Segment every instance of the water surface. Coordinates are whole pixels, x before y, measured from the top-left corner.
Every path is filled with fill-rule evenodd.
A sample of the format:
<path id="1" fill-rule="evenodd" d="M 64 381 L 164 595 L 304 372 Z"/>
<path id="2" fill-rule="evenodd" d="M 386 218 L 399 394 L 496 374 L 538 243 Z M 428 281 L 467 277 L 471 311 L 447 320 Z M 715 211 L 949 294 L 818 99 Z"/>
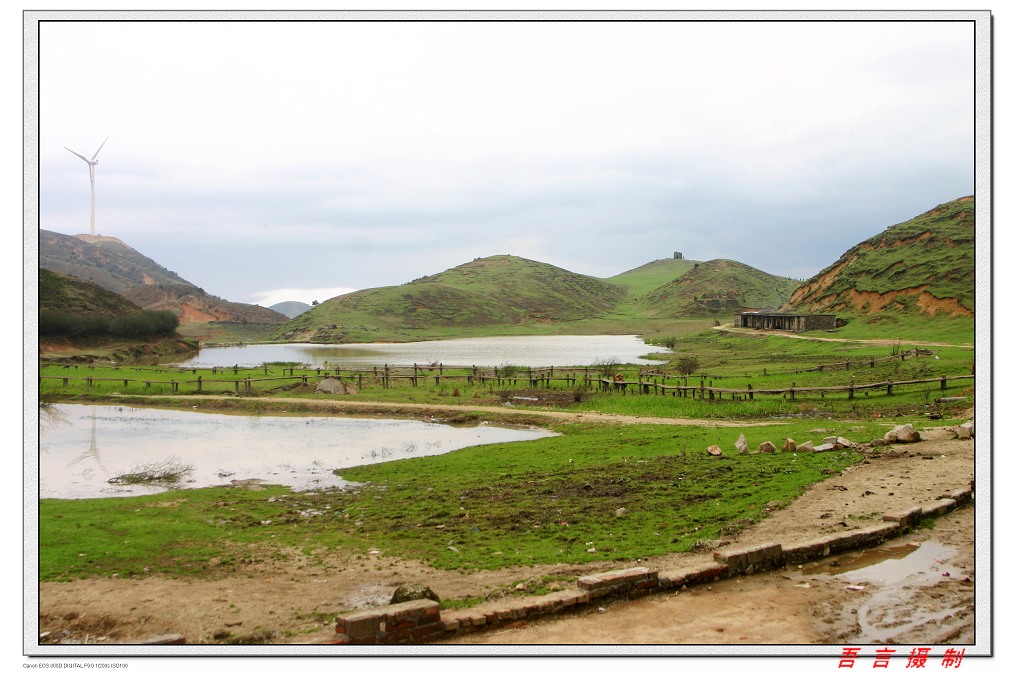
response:
<path id="1" fill-rule="evenodd" d="M 332 345 L 310 344 L 276 344 L 202 348 L 198 354 L 182 364 L 197 367 L 230 366 L 257 366 L 267 362 L 294 362 L 315 367 L 363 367 L 442 363 L 447 365 L 492 367 L 506 364 L 529 367 L 564 366 L 586 366 L 607 362 L 645 364 L 658 363 L 642 358 L 647 353 L 669 352 L 666 348 L 646 345 L 638 336 L 530 336 L 475 338 L 405 343 L 369 343 Z"/>
<path id="2" fill-rule="evenodd" d="M 418 421 L 321 417 L 225 415 L 187 411 L 61 404 L 49 407 L 40 418 L 39 485 L 40 498 L 87 498 L 149 494 L 167 490 L 159 487 L 110 484 L 109 480 L 145 466 L 170 460 L 182 465 L 192 465 L 193 471 L 184 487 L 205 487 L 254 478 L 300 490 L 348 485 L 332 470 L 367 464 L 446 453 L 469 446 L 535 439 L 554 435 L 545 430 L 496 428 L 492 426 L 460 427 Z"/>

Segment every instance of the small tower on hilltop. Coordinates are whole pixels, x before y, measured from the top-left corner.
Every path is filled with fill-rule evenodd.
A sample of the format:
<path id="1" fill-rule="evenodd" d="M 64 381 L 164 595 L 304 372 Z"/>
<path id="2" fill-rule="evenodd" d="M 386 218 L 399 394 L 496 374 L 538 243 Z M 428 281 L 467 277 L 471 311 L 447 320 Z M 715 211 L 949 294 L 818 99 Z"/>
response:
<path id="1" fill-rule="evenodd" d="M 682 260 L 684 257 L 682 252 L 676 251 L 674 253 L 674 259 L 677 260 Z"/>

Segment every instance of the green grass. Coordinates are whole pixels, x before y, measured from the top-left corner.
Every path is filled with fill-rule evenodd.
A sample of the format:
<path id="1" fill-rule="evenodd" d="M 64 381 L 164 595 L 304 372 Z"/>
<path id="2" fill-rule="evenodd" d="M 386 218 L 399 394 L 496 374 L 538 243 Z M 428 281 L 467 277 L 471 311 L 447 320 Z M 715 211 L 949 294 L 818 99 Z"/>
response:
<path id="1" fill-rule="evenodd" d="M 911 422 L 919 426 L 950 424 L 972 403 L 971 381 L 954 381 L 944 394 L 969 398 L 947 407 L 932 402 L 941 392 L 936 384 L 899 387 L 891 397 L 881 390 L 847 399 L 846 395 L 704 399 L 598 392 L 579 385 L 542 391 L 559 398 L 502 408 L 503 394 L 532 388 L 522 374 L 516 382 L 469 384 L 462 380 L 435 382 L 432 374 L 416 388 L 403 381 L 386 388 L 378 379 L 367 378 L 357 399 L 390 403 L 454 404 L 467 407 L 446 417 L 457 422 L 510 421 L 520 424 L 546 424 L 530 408 L 558 408 L 674 418 L 748 420 L 750 425 L 720 427 L 654 425 L 558 424 L 559 436 L 529 442 L 468 448 L 442 455 L 343 470 L 342 478 L 363 484 L 357 490 L 298 493 L 276 486 L 263 490 L 207 489 L 166 492 L 155 496 L 93 500 L 41 500 L 39 507 L 40 580 L 60 580 L 94 576 L 195 575 L 209 577 L 243 569 L 249 563 L 273 561 L 298 565 L 293 553 L 321 562 L 330 549 L 368 558 L 372 549 L 450 569 L 490 569 L 544 563 L 624 562 L 690 549 L 697 540 L 718 538 L 765 516 L 764 506 L 773 500 L 788 504 L 810 485 L 862 459 L 853 452 L 738 456 L 733 443 L 744 432 L 752 449 L 767 439 L 780 447 L 785 438 L 818 443 L 824 436 L 839 435 L 859 443 L 880 437 L 896 423 Z M 829 385 L 951 376 L 970 371 L 974 351 L 957 347 L 933 348 L 933 355 L 897 360 L 906 343 L 815 342 L 777 336 L 723 332 L 683 322 L 670 334 L 677 354 L 697 356 L 702 367 L 687 381 L 732 388 Z M 301 399 L 336 400 L 276 381 L 255 382 L 251 392 L 236 394 L 231 383 L 212 385 L 207 379 L 277 376 L 293 365 L 274 364 L 216 374 L 163 368 L 43 365 L 41 375 L 118 379 L 104 382 L 41 380 L 40 396 L 51 401 L 114 401 L 187 408 L 212 405 L 195 397 L 192 382 L 165 400 L 146 399 L 146 395 L 172 394 L 171 380 L 204 378 L 205 392 L 233 394 L 213 406 L 249 414 L 322 412 Z M 522 580 L 529 593 L 549 588 L 551 581 Z M 714 443 L 727 454 L 717 459 L 704 452 Z M 637 367 L 620 367 L 628 381 L 637 377 Z M 493 405 L 504 411 L 501 416 L 476 409 Z M 945 416 L 943 420 L 926 420 L 929 411 Z M 830 366 L 848 360 L 850 370 Z M 124 386 L 122 378 L 142 380 Z M 285 398 L 273 404 L 266 396 Z"/>
<path id="2" fill-rule="evenodd" d="M 764 517 L 764 505 L 771 500 L 792 501 L 807 486 L 862 459 L 851 452 L 710 457 L 703 450 L 713 443 L 731 448 L 740 430 L 684 427 L 581 425 L 560 426 L 561 436 L 536 441 L 469 448 L 443 455 L 354 468 L 342 471 L 343 478 L 365 484 L 357 490 L 295 493 L 277 486 L 258 491 L 231 489 L 195 489 L 142 497 L 40 501 L 40 580 L 55 580 L 94 576 L 192 575 L 211 576 L 262 560 L 286 561 L 296 550 L 312 557 L 333 548 L 349 548 L 366 556 L 370 550 L 425 561 L 443 569 L 494 569 L 515 565 L 629 560 L 689 549 L 697 540 L 717 538 L 721 532 Z M 765 438 L 780 443 L 788 435 L 800 440 L 830 433 L 808 421 L 746 430 L 753 447 Z M 857 441 L 883 434 L 883 426 L 871 422 L 836 426 L 833 432 Z"/>

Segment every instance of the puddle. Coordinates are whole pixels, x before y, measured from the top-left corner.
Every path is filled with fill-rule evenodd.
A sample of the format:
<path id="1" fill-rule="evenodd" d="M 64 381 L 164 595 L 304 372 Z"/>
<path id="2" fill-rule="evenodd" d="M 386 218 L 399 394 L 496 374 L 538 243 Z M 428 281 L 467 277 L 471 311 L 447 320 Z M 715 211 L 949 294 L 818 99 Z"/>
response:
<path id="1" fill-rule="evenodd" d="M 956 608 L 924 605 L 918 603 L 920 589 L 951 581 L 957 582 L 967 576 L 964 571 L 948 563 L 956 553 L 955 549 L 932 541 L 922 543 L 879 548 L 836 557 L 830 561 L 804 566 L 802 573 L 828 575 L 841 582 L 843 587 L 862 587 L 855 593 L 866 594 L 855 615 L 861 633 L 850 642 L 879 644 L 892 643 L 894 638 L 921 626 L 941 622 L 955 613 Z"/>
<path id="2" fill-rule="evenodd" d="M 821 574 L 840 575 L 872 566 L 891 560 L 903 559 L 920 548 L 919 544 L 909 544 L 900 546 L 886 547 L 842 554 L 821 562 L 806 564 L 802 567 L 802 572 L 810 575 Z"/>

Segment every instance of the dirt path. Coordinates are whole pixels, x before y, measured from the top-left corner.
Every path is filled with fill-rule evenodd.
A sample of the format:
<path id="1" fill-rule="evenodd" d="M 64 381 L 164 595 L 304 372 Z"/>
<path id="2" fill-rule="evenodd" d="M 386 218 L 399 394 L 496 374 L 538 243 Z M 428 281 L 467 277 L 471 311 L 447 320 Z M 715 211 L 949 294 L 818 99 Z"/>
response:
<path id="1" fill-rule="evenodd" d="M 893 339 L 872 339 L 838 338 L 806 335 L 785 331 L 745 328 L 726 324 L 711 328 L 717 331 L 750 335 L 769 335 L 804 340 L 827 342 L 839 342 L 889 346 L 897 344 L 899 340 Z M 956 344 L 948 343 L 906 340 L 903 344 L 924 347 L 948 347 L 974 349 L 974 345 L 968 344 Z"/>
<path id="2" fill-rule="evenodd" d="M 334 634 L 332 619 L 339 610 L 387 603 L 397 584 L 422 581 L 446 599 L 503 593 L 521 580 L 552 574 L 573 576 L 639 564 L 662 570 L 712 560 L 710 553 L 674 554 L 649 560 L 578 566 L 561 565 L 466 573 L 437 570 L 412 562 L 376 555 L 364 558 L 336 552 L 322 562 L 305 561 L 295 552 L 285 561 L 267 557 L 237 573 L 201 581 L 149 577 L 142 579 L 92 579 L 39 586 L 39 628 L 46 642 L 133 643 L 161 634 L 181 633 L 189 644 L 222 643 L 231 640 L 314 645 Z M 723 582 L 710 587 L 668 594 L 511 629 L 463 637 L 449 643 L 526 644 L 595 643 L 611 645 L 652 643 L 706 645 L 723 643 L 780 644 L 841 643 L 861 635 L 857 612 L 873 617 L 871 627 L 903 626 L 891 640 L 898 643 L 969 642 L 974 625 L 974 507 L 968 507 L 940 519 L 936 528 L 906 536 L 905 542 L 926 541 L 949 547 L 944 556 L 948 574 L 891 602 L 893 616 L 876 618 L 863 608 L 877 589 L 869 583 L 864 591 L 846 591 L 840 579 L 826 579 L 807 569 L 794 569 Z M 919 444 L 897 446 L 813 487 L 806 495 L 730 540 L 730 545 L 797 541 L 865 526 L 886 511 L 922 504 L 952 490 L 967 487 L 974 474 L 974 446 L 941 430 Z"/>
<path id="3" fill-rule="evenodd" d="M 540 410 L 526 407 L 484 406 L 387 402 L 347 399 L 322 400 L 318 399 L 297 399 L 274 397 L 257 397 L 256 402 L 281 406 L 285 405 L 318 408 L 330 414 L 346 414 L 350 415 L 375 413 L 389 415 L 408 414 L 412 417 L 427 417 L 442 418 L 455 413 L 484 413 L 500 418 L 541 418 L 566 422 L 595 422 L 713 427 L 738 427 L 779 425 L 779 421 L 739 421 L 731 420 L 646 417 L 592 412 L 577 413 L 573 412 Z M 212 395 L 195 395 L 186 397 L 188 402 L 236 402 L 236 397 Z M 145 395 L 142 399 L 146 401 L 165 400 L 180 401 L 179 395 Z M 109 398 L 138 399 L 133 395 L 114 395 Z M 287 412 L 280 407 L 277 412 Z"/>

